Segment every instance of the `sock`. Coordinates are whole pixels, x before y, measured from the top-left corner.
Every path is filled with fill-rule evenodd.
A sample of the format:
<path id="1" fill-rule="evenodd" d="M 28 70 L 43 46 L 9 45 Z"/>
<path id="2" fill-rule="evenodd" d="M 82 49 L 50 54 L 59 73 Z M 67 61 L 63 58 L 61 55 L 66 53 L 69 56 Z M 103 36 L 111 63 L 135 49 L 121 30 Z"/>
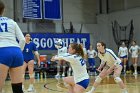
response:
<path id="1" fill-rule="evenodd" d="M 134 67 L 136 73 L 137 71 L 137 64 L 134 64 Z"/>
<path id="2" fill-rule="evenodd" d="M 126 72 L 126 65 L 124 65 L 124 72 Z"/>

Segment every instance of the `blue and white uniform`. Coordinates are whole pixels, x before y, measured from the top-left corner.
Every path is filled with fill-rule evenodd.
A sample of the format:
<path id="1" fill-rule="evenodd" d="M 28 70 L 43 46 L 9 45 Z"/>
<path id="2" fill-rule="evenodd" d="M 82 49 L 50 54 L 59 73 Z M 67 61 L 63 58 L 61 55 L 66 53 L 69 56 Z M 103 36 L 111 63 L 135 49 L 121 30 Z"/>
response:
<path id="1" fill-rule="evenodd" d="M 87 51 L 88 57 L 88 61 L 90 66 L 95 66 L 95 61 L 94 57 L 97 56 L 97 52 L 94 50 L 89 50 Z"/>
<path id="2" fill-rule="evenodd" d="M 22 50 L 23 50 L 25 43 L 25 39 L 22 32 L 16 22 L 9 18 L 5 17 L 0 17 L 0 64 L 3 64 L 9 67 L 15 67 L 22 66 L 23 64 L 23 57 L 21 49 Z M 18 39 L 19 43 L 18 43 L 16 39 Z"/>
<path id="3" fill-rule="evenodd" d="M 70 64 L 73 70 L 74 76 L 73 74 L 74 78 L 75 83 L 76 83 L 84 87 L 84 88 L 88 88 L 87 87 L 89 83 L 89 76 L 86 69 L 86 64 L 84 60 L 81 56 L 75 55 L 76 54 L 72 55 L 67 53 L 65 56 L 55 56 L 56 58 L 61 60 L 62 59 L 68 62 L 70 62 Z"/>
<path id="4" fill-rule="evenodd" d="M 115 54 L 111 49 L 107 49 L 106 47 L 105 52 L 103 55 L 102 53 L 98 53 L 98 57 L 102 60 L 102 62 L 105 62 L 107 66 L 111 67 L 111 66 L 115 65 L 116 67 L 120 65 L 122 65 L 121 62 L 121 61 Z M 101 64 L 102 64 L 103 63 L 101 63 Z"/>
<path id="5" fill-rule="evenodd" d="M 136 46 L 131 46 L 129 50 L 130 54 L 131 52 L 131 57 L 134 58 L 138 57 L 138 53 L 140 49 L 138 45 L 134 45 Z"/>
<path id="6" fill-rule="evenodd" d="M 34 60 L 34 56 L 33 52 L 38 51 L 37 47 L 36 49 L 36 44 L 35 44 L 32 42 L 28 43 L 26 43 L 23 51 L 24 60 L 27 64 L 30 60 Z"/>
<path id="7" fill-rule="evenodd" d="M 118 54 L 120 57 L 121 58 L 127 58 L 128 56 L 128 48 L 126 47 L 120 47 L 119 50 Z"/>
<path id="8" fill-rule="evenodd" d="M 56 55 L 63 56 L 66 52 L 67 54 L 67 47 L 63 47 L 59 49 L 58 50 L 58 54 Z"/>

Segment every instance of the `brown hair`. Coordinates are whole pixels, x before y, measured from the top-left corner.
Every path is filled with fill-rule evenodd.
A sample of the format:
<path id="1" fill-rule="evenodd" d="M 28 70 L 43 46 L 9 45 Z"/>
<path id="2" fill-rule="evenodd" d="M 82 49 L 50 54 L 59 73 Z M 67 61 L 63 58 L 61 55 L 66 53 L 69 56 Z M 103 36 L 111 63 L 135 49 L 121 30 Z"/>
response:
<path id="1" fill-rule="evenodd" d="M 4 3 L 0 0 L 0 15 L 2 15 L 5 7 Z"/>
<path id="2" fill-rule="evenodd" d="M 73 43 L 69 44 L 71 45 L 72 49 L 75 49 L 75 53 L 83 57 L 81 58 L 84 58 L 84 53 L 83 48 L 81 44 Z"/>
<path id="3" fill-rule="evenodd" d="M 99 43 L 103 46 L 104 46 L 104 50 L 106 48 L 106 44 L 103 42 L 96 42 Z"/>

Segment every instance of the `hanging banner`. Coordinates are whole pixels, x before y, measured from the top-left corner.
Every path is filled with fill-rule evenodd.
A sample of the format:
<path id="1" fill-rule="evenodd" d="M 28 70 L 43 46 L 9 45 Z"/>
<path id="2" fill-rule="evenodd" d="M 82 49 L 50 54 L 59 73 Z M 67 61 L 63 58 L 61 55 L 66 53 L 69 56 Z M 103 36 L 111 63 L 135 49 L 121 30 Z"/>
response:
<path id="1" fill-rule="evenodd" d="M 90 35 L 88 33 L 80 34 L 59 34 L 45 33 L 31 33 L 30 36 L 31 34 L 32 41 L 36 44 L 38 49 L 41 50 L 56 50 L 55 46 L 54 45 L 54 41 L 59 38 L 60 40 L 61 38 L 63 42 L 63 46 L 64 46 L 68 47 L 70 43 L 76 42 L 77 43 L 82 43 L 83 45 L 84 46 L 88 49 L 90 45 Z"/>
<path id="2" fill-rule="evenodd" d="M 24 18 L 37 19 L 42 19 L 42 0 L 23 0 L 23 16 Z"/>
<path id="3" fill-rule="evenodd" d="M 60 20 L 62 15 L 61 14 L 61 0 L 44 0 L 43 5 L 44 3 L 44 19 L 56 20 Z"/>

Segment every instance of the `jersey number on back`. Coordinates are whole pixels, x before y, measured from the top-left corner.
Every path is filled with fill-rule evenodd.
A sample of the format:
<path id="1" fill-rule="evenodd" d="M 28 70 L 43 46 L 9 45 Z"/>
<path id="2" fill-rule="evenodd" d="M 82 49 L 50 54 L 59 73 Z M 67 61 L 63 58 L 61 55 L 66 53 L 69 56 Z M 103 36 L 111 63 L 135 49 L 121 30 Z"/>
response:
<path id="1" fill-rule="evenodd" d="M 7 25 L 7 23 L 0 23 L 0 32 L 8 32 Z"/>
<path id="2" fill-rule="evenodd" d="M 85 63 L 84 59 L 80 59 L 80 60 L 82 67 Z"/>

